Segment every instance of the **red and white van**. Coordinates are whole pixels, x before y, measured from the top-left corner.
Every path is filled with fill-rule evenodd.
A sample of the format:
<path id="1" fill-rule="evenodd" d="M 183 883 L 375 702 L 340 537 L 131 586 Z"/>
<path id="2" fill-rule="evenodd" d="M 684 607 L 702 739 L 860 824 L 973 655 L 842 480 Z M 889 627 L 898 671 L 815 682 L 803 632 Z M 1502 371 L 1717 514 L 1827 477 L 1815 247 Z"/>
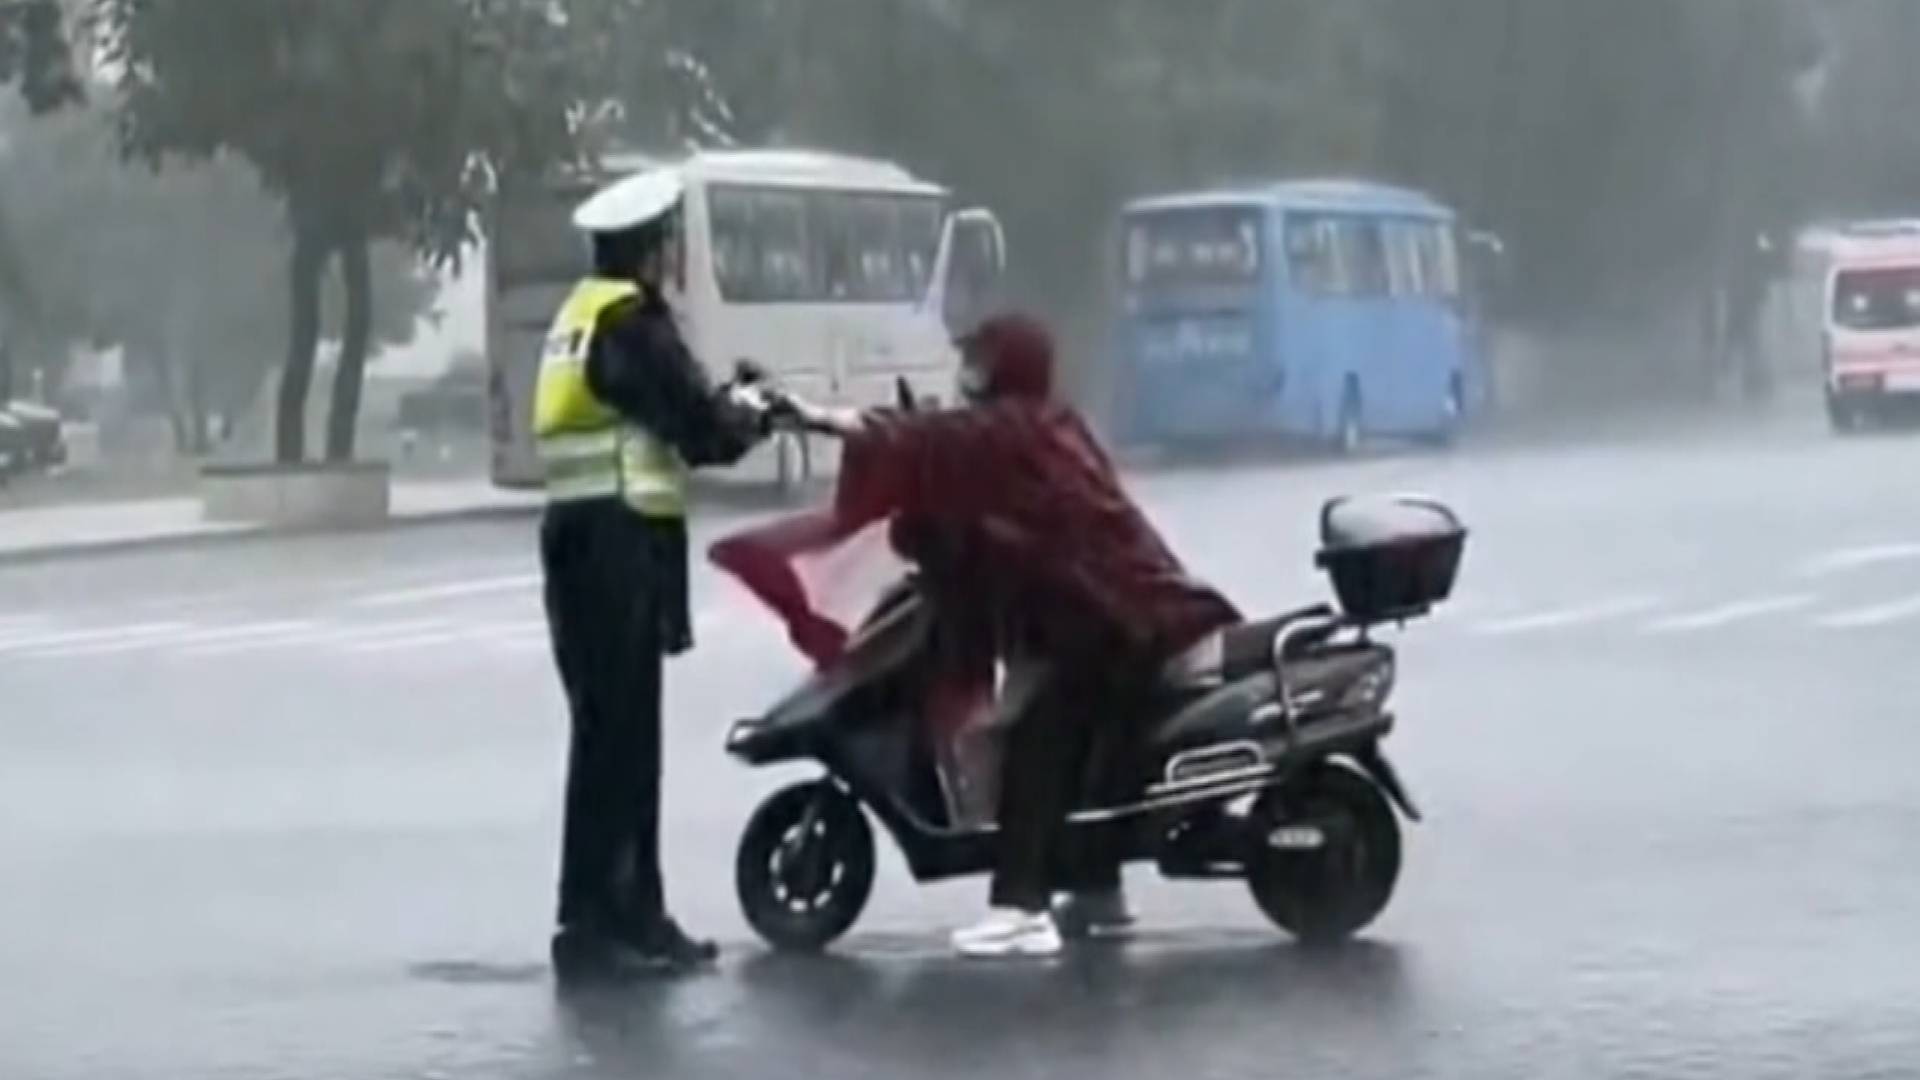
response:
<path id="1" fill-rule="evenodd" d="M 1834 232 L 1827 241 L 1829 262 L 1824 293 L 1824 366 L 1829 416 L 1836 430 L 1854 430 L 1900 411 L 1920 412 L 1920 220 L 1853 224 Z"/>

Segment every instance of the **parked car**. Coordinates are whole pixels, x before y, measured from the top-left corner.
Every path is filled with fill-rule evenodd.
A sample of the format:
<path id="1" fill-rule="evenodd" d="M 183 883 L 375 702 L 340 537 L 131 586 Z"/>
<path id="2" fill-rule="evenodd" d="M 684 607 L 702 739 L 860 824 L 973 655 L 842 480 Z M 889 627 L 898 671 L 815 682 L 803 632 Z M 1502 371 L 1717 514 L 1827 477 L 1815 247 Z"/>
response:
<path id="1" fill-rule="evenodd" d="M 27 470 L 27 437 L 25 425 L 4 409 L 0 409 L 0 483 Z"/>
<path id="2" fill-rule="evenodd" d="M 18 433 L 13 439 L 14 472 L 41 471 L 66 463 L 67 453 L 60 412 L 32 402 L 16 400 L 0 406 L 0 416 L 6 417 Z"/>

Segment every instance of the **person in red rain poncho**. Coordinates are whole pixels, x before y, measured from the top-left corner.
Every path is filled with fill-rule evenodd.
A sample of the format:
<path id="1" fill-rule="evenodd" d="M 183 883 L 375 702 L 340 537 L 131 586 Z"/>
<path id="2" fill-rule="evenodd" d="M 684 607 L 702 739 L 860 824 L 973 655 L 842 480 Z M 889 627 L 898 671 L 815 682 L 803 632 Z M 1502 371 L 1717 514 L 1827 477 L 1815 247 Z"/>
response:
<path id="1" fill-rule="evenodd" d="M 963 624 L 988 627 L 1009 674 L 1009 697 L 1023 698 L 1004 745 L 998 849 L 988 918 L 954 935 L 954 948 L 968 956 L 1051 955 L 1062 947 L 1051 905 L 1054 886 L 1066 888 L 1081 927 L 1117 928 L 1129 921 L 1120 887 L 1118 856 L 1108 836 L 1078 852 L 1061 851 L 1065 817 L 1087 778 L 1095 749 L 1105 758 L 1092 777 L 1095 798 L 1114 798 L 1113 784 L 1127 782 L 1138 702 L 1165 661 L 1211 631 L 1240 619 L 1223 596 L 1190 577 L 1122 487 L 1110 460 L 1076 411 L 1053 396 L 1053 344 L 1044 326 L 1024 315 L 990 318 L 962 342 L 961 388 L 969 407 L 929 412 L 851 414 L 795 404 L 808 426 L 840 436 L 846 443 L 835 513 L 843 526 L 892 517 L 896 539 L 963 536 L 968 555 L 958 563 L 966 578 L 940 590 L 972 606 Z"/>

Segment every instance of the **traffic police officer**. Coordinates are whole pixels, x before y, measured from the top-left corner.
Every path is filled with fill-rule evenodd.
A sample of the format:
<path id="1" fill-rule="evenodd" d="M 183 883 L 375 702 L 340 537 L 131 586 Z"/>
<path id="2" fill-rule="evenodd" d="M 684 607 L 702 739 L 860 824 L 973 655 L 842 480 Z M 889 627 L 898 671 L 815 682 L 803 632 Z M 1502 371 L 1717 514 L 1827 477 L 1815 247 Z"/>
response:
<path id="1" fill-rule="evenodd" d="M 666 291 L 681 262 L 677 230 L 683 183 L 676 170 L 658 170 L 629 177 L 602 190 L 576 209 L 573 223 L 591 236 L 593 269 L 561 306 L 545 343 L 536 390 L 534 431 L 547 476 L 548 502 L 540 537 L 546 604 L 554 651 L 572 717 L 554 966 L 564 981 L 695 970 L 716 959 L 715 945 L 687 937 L 667 912 L 659 862 L 662 660 L 691 648 L 686 515 L 688 467 L 736 462 L 765 434 L 766 417 L 748 391 L 712 385 L 678 332 Z"/>

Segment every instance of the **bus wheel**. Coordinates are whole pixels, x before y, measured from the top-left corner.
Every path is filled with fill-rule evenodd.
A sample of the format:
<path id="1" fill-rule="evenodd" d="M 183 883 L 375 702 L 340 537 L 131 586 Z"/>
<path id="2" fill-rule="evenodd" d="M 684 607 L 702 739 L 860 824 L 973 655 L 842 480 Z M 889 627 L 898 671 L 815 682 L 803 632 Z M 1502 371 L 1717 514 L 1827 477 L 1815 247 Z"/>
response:
<path id="1" fill-rule="evenodd" d="M 1867 418 L 1865 409 L 1858 402 L 1841 397 L 1829 390 L 1826 399 L 1827 413 L 1831 430 L 1837 434 L 1846 435 L 1859 433 L 1866 425 Z"/>
<path id="2" fill-rule="evenodd" d="M 1364 442 L 1363 407 L 1360 390 L 1356 381 L 1350 377 L 1346 381 L 1334 436 L 1335 450 L 1343 456 L 1350 456 L 1359 452 Z"/>

